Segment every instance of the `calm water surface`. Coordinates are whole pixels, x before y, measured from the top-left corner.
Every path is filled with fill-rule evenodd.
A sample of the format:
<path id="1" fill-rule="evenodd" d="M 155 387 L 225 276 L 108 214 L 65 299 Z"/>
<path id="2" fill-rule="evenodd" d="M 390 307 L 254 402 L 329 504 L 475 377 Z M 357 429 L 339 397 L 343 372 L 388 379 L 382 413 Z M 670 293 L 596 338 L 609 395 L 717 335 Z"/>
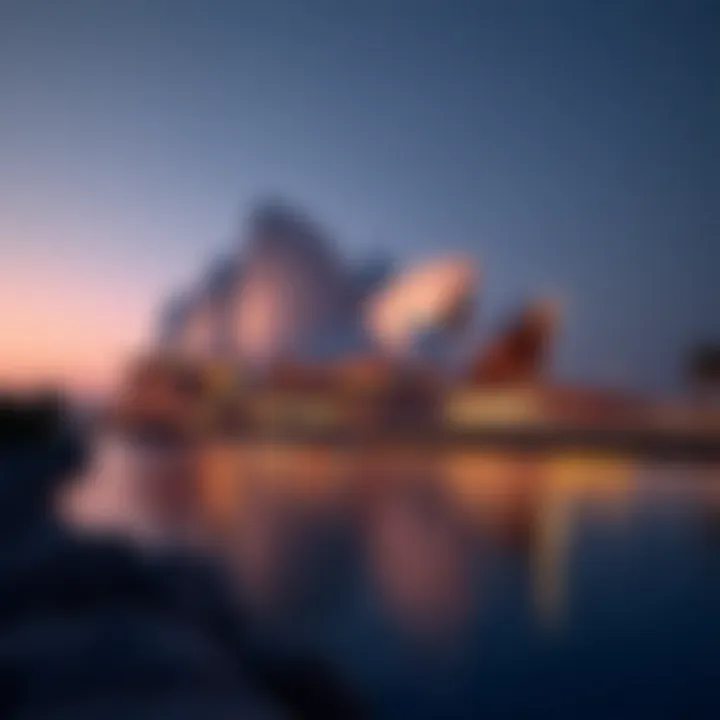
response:
<path id="1" fill-rule="evenodd" d="M 215 447 L 202 453 L 150 452 L 111 441 L 100 444 L 95 466 L 71 506 L 75 521 L 119 526 L 144 542 L 186 542 L 219 556 L 237 579 L 242 602 L 271 642 L 300 645 L 323 656 L 364 693 L 378 717 L 456 718 L 467 717 L 690 718 L 720 716 L 720 467 L 640 465 L 621 460 L 574 457 L 527 459 L 471 453 L 368 452 L 313 449 Z"/>

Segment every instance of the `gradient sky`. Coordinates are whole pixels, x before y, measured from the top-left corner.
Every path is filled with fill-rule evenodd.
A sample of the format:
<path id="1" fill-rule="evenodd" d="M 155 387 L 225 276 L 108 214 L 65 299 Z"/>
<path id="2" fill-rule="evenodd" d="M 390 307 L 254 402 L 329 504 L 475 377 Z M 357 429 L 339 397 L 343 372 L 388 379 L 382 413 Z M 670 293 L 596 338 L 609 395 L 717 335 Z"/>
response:
<path id="1" fill-rule="evenodd" d="M 213 254 L 230 246 L 239 219 L 257 194 L 277 191 L 302 204 L 328 225 L 351 257 L 383 248 L 408 261 L 453 247 L 476 254 L 485 268 L 484 312 L 490 322 L 535 291 L 552 290 L 565 300 L 569 317 L 556 355 L 559 375 L 640 388 L 672 387 L 684 350 L 697 339 L 720 336 L 720 4 L 712 0 L 526 0 L 473 1 L 427 0 L 0 0 L 0 382 L 53 377 L 85 391 L 109 386 L 125 353 L 146 337 L 159 302 L 173 289 L 191 281 Z"/>

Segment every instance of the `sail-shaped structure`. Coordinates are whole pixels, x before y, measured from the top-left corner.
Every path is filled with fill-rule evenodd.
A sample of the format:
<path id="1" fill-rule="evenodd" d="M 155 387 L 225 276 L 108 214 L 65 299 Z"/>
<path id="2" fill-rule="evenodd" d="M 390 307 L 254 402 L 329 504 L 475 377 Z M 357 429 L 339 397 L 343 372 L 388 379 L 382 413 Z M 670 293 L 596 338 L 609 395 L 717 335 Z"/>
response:
<path id="1" fill-rule="evenodd" d="M 232 343 L 235 353 L 251 362 L 266 363 L 284 357 L 301 357 L 312 353 L 312 345 L 344 304 L 342 294 L 344 286 L 341 267 L 336 254 L 323 232 L 316 227 L 301 213 L 283 204 L 272 202 L 259 207 L 250 218 L 242 254 L 243 274 L 242 283 L 233 293 L 228 317 Z"/>
<path id="2" fill-rule="evenodd" d="M 446 348 L 469 327 L 480 278 L 479 272 L 470 258 L 462 257 L 449 257 L 431 261 L 411 269 L 388 283 L 367 301 L 365 312 L 365 320 L 368 331 L 379 349 L 385 354 L 399 358 L 422 354 L 428 351 L 428 344 Z"/>
<path id="3" fill-rule="evenodd" d="M 473 381 L 480 384 L 513 384 L 533 382 L 540 380 L 547 363 L 560 320 L 560 306 L 554 299 L 544 298 L 531 303 L 510 319 L 506 326 L 476 359 L 471 370 Z"/>

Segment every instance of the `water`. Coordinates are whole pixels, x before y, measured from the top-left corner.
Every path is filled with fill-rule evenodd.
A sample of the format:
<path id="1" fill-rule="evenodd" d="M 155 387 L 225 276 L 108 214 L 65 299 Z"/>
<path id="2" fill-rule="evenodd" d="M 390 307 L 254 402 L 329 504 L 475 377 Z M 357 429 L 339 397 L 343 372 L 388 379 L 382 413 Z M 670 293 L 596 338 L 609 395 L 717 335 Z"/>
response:
<path id="1" fill-rule="evenodd" d="M 720 712 L 720 468 L 676 465 L 639 466 L 622 460 L 575 457 L 527 459 L 471 453 L 387 452 L 379 454 L 322 449 L 214 447 L 200 454 L 150 453 L 112 441 L 101 445 L 94 470 L 69 504 L 74 522 L 108 524 L 144 542 L 183 542 L 219 557 L 237 579 L 243 605 L 271 641 L 301 646 L 325 658 L 368 699 L 376 717 L 459 718 L 469 717 L 678 718 L 717 717 Z"/>

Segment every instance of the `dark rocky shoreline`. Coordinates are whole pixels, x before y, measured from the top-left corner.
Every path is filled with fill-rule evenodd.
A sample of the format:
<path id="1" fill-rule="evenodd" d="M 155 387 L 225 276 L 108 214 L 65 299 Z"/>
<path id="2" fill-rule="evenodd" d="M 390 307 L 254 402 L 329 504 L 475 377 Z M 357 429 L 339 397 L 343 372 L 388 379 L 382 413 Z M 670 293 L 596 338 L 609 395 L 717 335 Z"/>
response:
<path id="1" fill-rule="evenodd" d="M 30 423 L 24 427 L 22 441 L 11 443 L 6 435 L 0 453 L 0 714 L 4 717 L 136 717 L 189 718 L 230 717 L 276 718 L 362 717 L 360 701 L 326 668 L 313 659 L 263 645 L 246 621 L 218 567 L 183 556 L 141 552 L 122 539 L 78 535 L 54 519 L 51 500 L 58 486 L 78 475 L 89 454 L 83 440 L 68 433 L 40 431 Z"/>

